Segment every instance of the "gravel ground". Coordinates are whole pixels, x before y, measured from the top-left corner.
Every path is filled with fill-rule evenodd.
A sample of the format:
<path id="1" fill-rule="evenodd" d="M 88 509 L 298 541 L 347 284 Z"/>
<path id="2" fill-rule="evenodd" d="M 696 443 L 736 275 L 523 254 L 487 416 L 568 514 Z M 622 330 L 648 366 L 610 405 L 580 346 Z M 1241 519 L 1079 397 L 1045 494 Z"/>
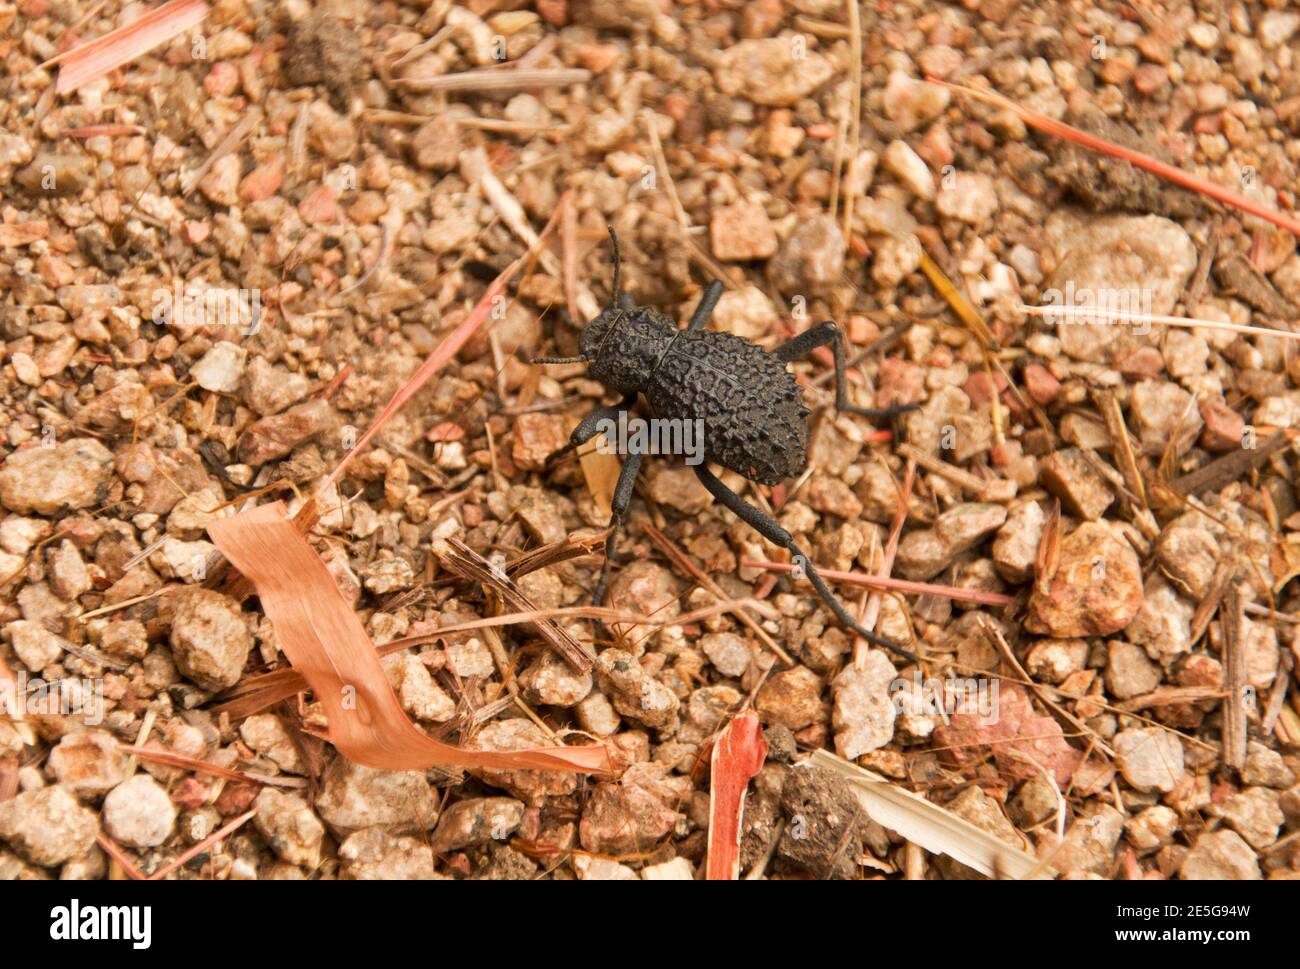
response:
<path id="1" fill-rule="evenodd" d="M 1068 324 L 1027 314 L 1021 304 L 1089 303 L 1290 332 L 1300 298 L 1300 255 L 1290 231 L 1027 127 L 1019 115 L 921 80 L 927 76 L 980 87 L 1289 213 L 1300 159 L 1300 15 L 1284 1 L 1177 3 L 844 3 L 833 0 L 491 0 L 410 2 L 216 0 L 202 25 L 76 91 L 56 96 L 49 58 L 140 17 L 143 3 L 0 2 L 0 678 L 18 689 L 59 684 L 59 703 L 24 694 L 0 718 L 0 878 L 96 879 L 161 872 L 178 879 L 433 878 L 685 879 L 704 875 L 712 741 L 735 713 L 752 707 L 763 722 L 769 758 L 749 787 L 740 870 L 767 878 L 980 878 L 873 823 L 836 775 L 794 765 L 824 747 L 942 805 L 1070 878 L 1300 878 L 1300 644 L 1300 517 L 1290 430 L 1300 430 L 1300 367 L 1290 339 L 1197 326 Z M 573 214 L 546 256 L 495 305 L 490 323 L 392 419 L 323 501 L 310 539 L 377 645 L 490 613 L 491 602 L 440 564 L 450 538 L 503 557 L 606 528 L 612 455 L 545 464 L 583 414 L 612 397 L 578 365 L 532 367 L 530 356 L 576 354 L 582 320 L 611 299 L 608 224 L 619 232 L 624 290 L 680 321 L 715 277 L 727 286 L 710 326 L 772 347 L 821 319 L 837 319 L 849 343 L 851 403 L 920 405 L 891 421 L 836 414 L 829 355 L 793 363 L 811 411 L 807 471 L 771 488 L 722 474 L 748 500 L 770 511 L 821 567 L 944 586 L 923 595 L 837 585 L 846 603 L 923 661 L 914 664 L 846 634 L 806 582 L 746 563 L 789 560 L 708 495 L 678 459 L 648 459 L 618 548 L 608 605 L 665 622 L 652 628 L 565 621 L 598 655 L 592 673 L 573 671 L 526 625 L 452 635 L 383 659 L 405 712 L 433 737 L 485 750 L 604 739 L 620 769 L 607 779 L 522 771 L 379 771 L 336 756 L 310 692 L 237 719 L 215 708 L 241 681 L 288 665 L 256 597 L 230 596 L 207 523 L 271 496 L 300 506 L 438 343 L 561 206 Z M 519 586 L 543 610 L 588 603 L 603 559 L 595 553 L 528 574 Z M 985 325 L 966 324 L 933 281 L 945 275 Z"/>

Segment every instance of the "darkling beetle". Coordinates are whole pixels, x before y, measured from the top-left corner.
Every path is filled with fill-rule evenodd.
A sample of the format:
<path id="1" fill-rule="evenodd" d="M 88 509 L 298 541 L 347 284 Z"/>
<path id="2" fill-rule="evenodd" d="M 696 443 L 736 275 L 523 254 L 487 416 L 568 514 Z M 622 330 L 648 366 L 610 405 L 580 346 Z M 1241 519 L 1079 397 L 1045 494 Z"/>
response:
<path id="1" fill-rule="evenodd" d="M 800 473 L 805 468 L 809 433 L 802 391 L 785 364 L 829 344 L 834 356 L 837 410 L 873 418 L 886 417 L 917 407 L 912 404 L 876 409 L 853 406 L 847 400 L 843 343 L 840 330 L 832 320 L 820 323 L 769 351 L 739 336 L 704 329 L 724 289 L 714 280 L 703 294 L 686 329 L 653 308 L 640 306 L 620 288 L 620 252 L 613 226 L 608 227 L 613 247 L 613 294 L 610 305 L 582 330 L 578 356 L 534 359 L 535 364 L 590 363 L 588 375 L 622 397 L 617 404 L 595 408 L 570 435 L 570 443 L 551 455 L 546 466 L 595 437 L 605 421 L 615 421 L 635 405 L 639 393 L 644 395 L 653 414 L 660 419 L 703 420 L 704 460 L 726 467 L 755 482 L 770 485 Z M 743 500 L 700 462 L 692 470 L 712 496 L 768 540 L 788 550 L 819 595 L 841 623 L 869 641 L 915 662 L 914 655 L 856 622 L 785 528 L 769 515 Z M 602 604 L 617 540 L 627 512 L 643 453 L 627 454 L 615 488 L 605 562 L 592 601 Z"/>

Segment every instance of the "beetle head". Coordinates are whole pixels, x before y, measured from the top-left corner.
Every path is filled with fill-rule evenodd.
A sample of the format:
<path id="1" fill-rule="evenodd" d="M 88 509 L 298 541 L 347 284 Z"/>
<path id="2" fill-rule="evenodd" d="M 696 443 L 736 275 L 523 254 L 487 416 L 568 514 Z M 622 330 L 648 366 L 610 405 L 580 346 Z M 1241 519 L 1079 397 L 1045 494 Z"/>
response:
<path id="1" fill-rule="evenodd" d="M 538 359 L 535 363 L 590 362 L 589 375 L 609 389 L 622 394 L 634 393 L 643 389 L 678 329 L 670 319 L 650 308 L 637 306 L 634 300 L 620 289 L 621 257 L 614 228 L 610 226 L 609 231 L 613 248 L 613 293 L 610 304 L 583 329 L 580 339 L 580 354 L 576 357 Z"/>

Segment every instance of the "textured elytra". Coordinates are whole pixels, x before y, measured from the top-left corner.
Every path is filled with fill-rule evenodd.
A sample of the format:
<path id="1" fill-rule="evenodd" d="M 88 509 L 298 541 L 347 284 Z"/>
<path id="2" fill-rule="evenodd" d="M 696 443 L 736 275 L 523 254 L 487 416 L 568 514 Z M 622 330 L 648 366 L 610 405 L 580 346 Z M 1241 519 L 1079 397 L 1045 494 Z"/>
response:
<path id="1" fill-rule="evenodd" d="M 667 316 L 646 307 L 611 307 L 590 323 L 582 334 L 582 349 L 591 361 L 589 375 L 614 392 L 643 394 L 655 418 L 703 421 L 705 460 L 731 469 L 758 483 L 773 484 L 800 472 L 806 461 L 808 432 L 802 392 L 782 361 L 755 344 L 735 335 L 704 330 L 680 331 Z"/>
<path id="2" fill-rule="evenodd" d="M 735 335 L 709 331 L 679 332 L 642 391 L 656 417 L 675 419 L 703 419 L 706 460 L 733 470 L 758 483 L 773 484 L 799 473 L 805 467 L 808 439 L 807 410 L 803 405 L 802 392 L 783 363 L 757 345 Z"/>

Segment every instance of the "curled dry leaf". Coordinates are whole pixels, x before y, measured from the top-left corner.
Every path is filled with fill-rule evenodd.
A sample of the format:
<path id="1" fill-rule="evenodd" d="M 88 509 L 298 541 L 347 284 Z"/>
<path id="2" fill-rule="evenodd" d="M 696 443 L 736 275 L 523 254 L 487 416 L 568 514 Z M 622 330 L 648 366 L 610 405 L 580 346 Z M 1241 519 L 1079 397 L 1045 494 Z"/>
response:
<path id="1" fill-rule="evenodd" d="M 209 524 L 210 537 L 236 568 L 252 581 L 285 655 L 303 676 L 326 712 L 331 743 L 348 759 L 367 766 L 395 770 L 416 770 L 438 765 L 515 769 L 602 771 L 610 769 L 605 746 L 540 748 L 515 751 L 470 751 L 439 742 L 425 735 L 407 718 L 389 684 L 375 647 L 322 561 L 286 514 L 282 503 L 276 502 Z"/>

